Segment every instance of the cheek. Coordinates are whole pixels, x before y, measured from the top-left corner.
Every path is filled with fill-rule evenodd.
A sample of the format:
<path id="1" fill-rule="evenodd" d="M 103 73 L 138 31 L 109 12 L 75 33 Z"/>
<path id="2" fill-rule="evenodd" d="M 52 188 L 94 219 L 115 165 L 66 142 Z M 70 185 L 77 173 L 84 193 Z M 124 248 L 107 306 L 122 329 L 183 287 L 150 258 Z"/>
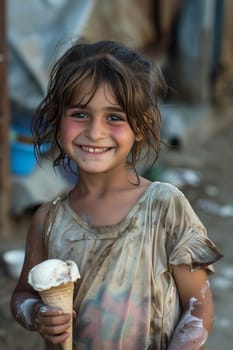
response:
<path id="1" fill-rule="evenodd" d="M 68 119 L 63 119 L 61 122 L 60 128 L 60 132 L 61 144 L 66 143 L 71 141 L 76 137 L 79 132 L 81 132 L 80 127 L 78 127 L 77 123 L 74 122 Z"/>
<path id="2" fill-rule="evenodd" d="M 135 141 L 135 136 L 131 128 L 126 128 L 122 126 L 115 126 L 112 131 L 112 134 L 113 136 L 118 142 L 123 144 L 124 143 L 129 145 L 134 143 Z"/>
<path id="3" fill-rule="evenodd" d="M 71 129 L 65 128 L 61 128 L 60 131 L 60 137 L 62 142 L 66 142 L 72 140 L 73 130 Z"/>
<path id="4" fill-rule="evenodd" d="M 65 153 L 69 153 L 69 151 L 70 145 L 74 137 L 73 133 L 74 133 L 73 129 L 71 127 L 70 129 L 69 123 L 63 122 L 61 122 L 59 133 L 60 139 L 60 144 L 62 148 L 65 152 Z"/>
<path id="5" fill-rule="evenodd" d="M 60 138 L 60 143 L 63 149 L 66 149 L 66 145 L 70 142 L 68 141 L 72 139 L 71 138 L 70 131 L 66 128 L 62 128 L 61 126 L 60 130 L 60 134 L 59 132 Z"/>

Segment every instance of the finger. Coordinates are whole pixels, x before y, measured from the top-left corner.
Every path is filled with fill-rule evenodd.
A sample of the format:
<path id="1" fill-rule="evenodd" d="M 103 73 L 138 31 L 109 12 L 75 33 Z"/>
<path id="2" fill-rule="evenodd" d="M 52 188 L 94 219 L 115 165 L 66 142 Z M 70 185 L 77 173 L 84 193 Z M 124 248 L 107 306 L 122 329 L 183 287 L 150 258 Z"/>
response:
<path id="1" fill-rule="evenodd" d="M 37 325 L 40 326 L 50 327 L 54 327 L 62 325 L 70 325 L 72 321 L 71 315 L 69 314 L 61 314 L 63 315 L 48 316 L 38 315 L 38 317 L 36 319 Z"/>
<path id="2" fill-rule="evenodd" d="M 46 316 L 59 315 L 63 313 L 63 312 L 60 308 L 51 306 L 43 305 L 38 309 L 38 313 L 41 315 Z"/>
<path id="3" fill-rule="evenodd" d="M 55 344 L 60 344 L 64 342 L 69 336 L 69 333 L 65 332 L 67 333 L 60 334 L 55 336 L 49 335 L 45 334 L 47 335 L 40 334 L 42 335 L 44 339 L 48 340 L 50 343 Z"/>
<path id="4" fill-rule="evenodd" d="M 70 322 L 59 325 L 60 324 L 58 324 L 54 326 L 49 326 L 43 323 L 39 323 L 37 329 L 40 334 L 45 338 L 50 337 L 55 337 L 64 334 L 68 334 L 68 331 L 71 326 L 71 322 Z M 66 335 L 65 336 L 66 338 Z"/>
<path id="5" fill-rule="evenodd" d="M 53 326 L 41 325 L 41 332 L 49 336 L 56 336 L 67 332 L 71 325 L 71 323 L 67 323 L 65 324 Z"/>

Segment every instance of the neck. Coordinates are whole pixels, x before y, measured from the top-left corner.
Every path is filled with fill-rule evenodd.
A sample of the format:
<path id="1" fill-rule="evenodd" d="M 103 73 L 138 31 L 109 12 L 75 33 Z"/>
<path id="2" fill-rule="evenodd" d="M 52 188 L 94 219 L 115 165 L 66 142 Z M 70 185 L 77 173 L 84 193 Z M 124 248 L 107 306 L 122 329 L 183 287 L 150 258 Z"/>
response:
<path id="1" fill-rule="evenodd" d="M 119 191 L 125 189 L 129 189 L 136 186 L 136 185 L 140 184 L 140 179 L 133 170 L 127 168 L 127 171 L 121 173 L 115 174 L 89 174 L 80 172 L 79 179 L 77 184 L 72 192 L 74 192 L 82 196 L 90 194 L 94 195 L 97 197 L 101 197 L 110 192 Z"/>

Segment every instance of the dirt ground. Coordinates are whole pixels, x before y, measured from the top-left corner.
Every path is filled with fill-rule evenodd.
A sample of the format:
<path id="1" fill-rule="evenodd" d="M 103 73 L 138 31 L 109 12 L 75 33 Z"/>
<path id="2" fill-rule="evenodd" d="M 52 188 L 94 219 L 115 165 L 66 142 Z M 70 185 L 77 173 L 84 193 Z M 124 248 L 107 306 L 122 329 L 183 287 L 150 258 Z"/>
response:
<path id="1" fill-rule="evenodd" d="M 230 212 L 233 201 L 232 181 L 233 177 L 233 122 L 231 116 L 225 126 L 219 128 L 224 120 L 224 111 L 210 119 L 211 132 L 206 139 L 200 136 L 208 125 L 198 124 L 190 135 L 188 144 L 179 151 L 164 151 L 161 155 L 161 163 L 166 169 L 189 168 L 199 176 L 199 182 L 195 185 L 185 183 L 182 188 L 195 210 L 207 228 L 209 236 L 224 253 L 224 257 L 215 266 L 216 274 L 210 277 L 216 312 L 214 329 L 208 341 L 206 350 L 232 350 L 233 334 L 232 330 L 233 322 L 233 304 L 232 300 L 233 282 L 233 257 L 232 253 L 233 243 L 233 216 Z M 7 350 L 29 350 L 40 349 L 41 340 L 39 335 L 25 330 L 14 321 L 10 313 L 9 306 L 10 296 L 16 281 L 9 277 L 2 263 L 0 269 L 0 348 Z M 3 238 L 0 247 L 2 252 L 9 247 L 23 247 L 26 232 L 31 214 L 30 212 L 18 218 L 12 219 L 10 236 Z M 200 203 L 200 199 L 207 200 L 219 205 L 217 213 L 209 212 L 216 209 L 215 207 L 210 208 L 208 202 Z"/>

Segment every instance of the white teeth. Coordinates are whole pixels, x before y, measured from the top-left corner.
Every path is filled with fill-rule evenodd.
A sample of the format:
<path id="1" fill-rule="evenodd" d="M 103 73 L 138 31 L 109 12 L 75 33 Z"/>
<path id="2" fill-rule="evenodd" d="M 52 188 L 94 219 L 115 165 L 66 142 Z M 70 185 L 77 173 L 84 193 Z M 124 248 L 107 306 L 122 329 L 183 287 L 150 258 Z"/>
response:
<path id="1" fill-rule="evenodd" d="M 92 147 L 82 146 L 82 149 L 85 151 L 92 153 L 100 153 L 104 152 L 108 150 L 108 148 L 99 148 L 95 147 L 95 148 Z"/>

